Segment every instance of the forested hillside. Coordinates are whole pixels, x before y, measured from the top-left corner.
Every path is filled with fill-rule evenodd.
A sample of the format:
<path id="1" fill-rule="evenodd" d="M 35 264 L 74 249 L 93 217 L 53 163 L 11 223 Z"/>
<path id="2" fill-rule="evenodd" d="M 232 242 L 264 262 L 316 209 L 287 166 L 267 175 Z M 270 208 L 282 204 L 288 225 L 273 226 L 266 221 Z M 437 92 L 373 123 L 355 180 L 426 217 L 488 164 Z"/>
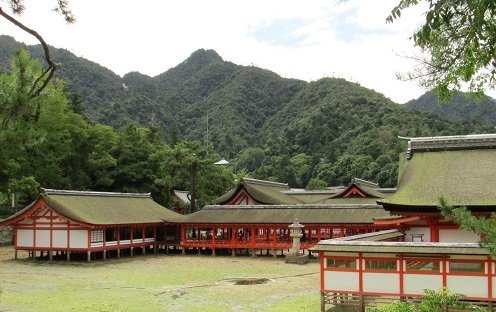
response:
<path id="1" fill-rule="evenodd" d="M 265 165 L 259 167 L 251 166 L 255 176 L 262 178 L 269 177 L 281 181 L 289 181 L 291 185 L 305 186 L 312 178 L 320 180 L 320 185 L 336 185 L 348 183 L 352 177 L 359 177 L 377 182 L 384 186 L 395 186 L 397 177 L 397 164 L 398 154 L 405 151 L 406 143 L 399 140 L 397 136 L 422 136 L 447 135 L 488 132 L 492 131 L 491 127 L 480 123 L 470 122 L 449 122 L 434 115 L 412 111 L 387 99 L 383 95 L 342 79 L 327 78 L 307 84 L 286 106 L 266 124 L 263 130 L 263 149 L 244 150 L 238 159 L 239 168 L 246 167 L 243 162 L 251 162 L 255 154 L 260 159 L 256 162 Z"/>
<path id="2" fill-rule="evenodd" d="M 496 126 L 496 100 L 487 96 L 478 99 L 468 94 L 458 92 L 453 95 L 451 100 L 445 103 L 439 101 L 437 95 L 432 92 L 428 92 L 417 99 L 409 101 L 405 104 L 408 108 L 419 111 L 433 113 L 446 119 L 455 121 L 464 120 L 470 120 L 483 121 Z"/>
<path id="3" fill-rule="evenodd" d="M 293 187 L 315 188 L 348 183 L 353 176 L 374 181 L 388 188 L 396 185 L 398 155 L 406 146 L 397 136 L 431 136 L 491 132 L 493 127 L 479 122 L 450 122 L 433 115 L 410 110 L 389 100 L 379 93 L 342 79 L 327 78 L 308 83 L 303 81 L 283 78 L 270 71 L 251 66 L 240 66 L 223 60 L 214 50 L 198 50 L 177 66 L 153 78 L 134 71 L 121 78 L 107 69 L 64 50 L 53 49 L 53 59 L 62 65 L 56 76 L 65 82 L 49 87 L 54 91 L 40 98 L 46 121 L 33 123 L 19 117 L 0 132 L 0 144 L 4 152 L 0 157 L 0 193 L 6 194 L 13 190 L 32 189 L 36 185 L 51 188 L 88 189 L 107 191 L 152 191 L 156 200 L 170 205 L 170 192 L 172 188 L 190 189 L 193 168 L 198 172 L 198 193 L 200 202 L 206 202 L 232 186 L 234 175 L 248 175 L 257 178 L 289 183 Z M 15 96 L 23 90 L 14 88 L 19 82 L 19 66 L 33 67 L 32 63 L 9 65 L 19 49 L 25 47 L 10 37 L 0 36 L 1 94 L 8 95 L 8 99 L 2 99 L 1 105 L 16 105 Z M 222 169 L 210 165 L 222 157 L 227 158 L 232 164 Z M 34 56 L 40 53 L 38 47 L 28 47 Z"/>

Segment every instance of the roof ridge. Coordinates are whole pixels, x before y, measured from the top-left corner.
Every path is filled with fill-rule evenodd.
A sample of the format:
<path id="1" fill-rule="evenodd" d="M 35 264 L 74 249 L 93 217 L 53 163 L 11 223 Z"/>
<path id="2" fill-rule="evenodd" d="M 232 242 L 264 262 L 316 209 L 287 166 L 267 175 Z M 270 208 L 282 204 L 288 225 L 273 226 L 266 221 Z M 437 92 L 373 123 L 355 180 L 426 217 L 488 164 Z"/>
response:
<path id="1" fill-rule="evenodd" d="M 372 209 L 383 209 L 382 205 L 374 204 L 294 204 L 280 205 L 282 204 L 274 205 L 266 205 L 268 204 L 260 205 L 254 204 L 252 205 L 205 205 L 202 210 L 217 209 L 365 209 L 369 208 Z"/>
<path id="2" fill-rule="evenodd" d="M 251 178 L 244 177 L 242 180 L 253 184 L 267 185 L 282 186 L 289 188 L 289 185 L 286 183 L 277 182 L 262 180 Z"/>
<path id="3" fill-rule="evenodd" d="M 42 192 L 48 196 L 53 195 L 69 195 L 86 196 L 90 196 L 113 197 L 130 197 L 147 198 L 151 198 L 151 193 L 131 193 L 113 192 L 109 192 L 87 191 L 64 190 L 62 190 L 41 188 Z"/>
<path id="4" fill-rule="evenodd" d="M 354 177 L 351 181 L 351 184 L 355 183 L 358 184 L 372 187 L 379 188 L 379 184 L 378 183 L 366 180 Z"/>
<path id="5" fill-rule="evenodd" d="M 404 137 L 398 136 L 399 139 L 408 140 L 407 159 L 412 157 L 414 152 L 430 151 L 459 150 L 481 149 L 496 148 L 496 133 L 491 134 L 480 134 L 464 135 L 444 136 L 422 137 Z"/>

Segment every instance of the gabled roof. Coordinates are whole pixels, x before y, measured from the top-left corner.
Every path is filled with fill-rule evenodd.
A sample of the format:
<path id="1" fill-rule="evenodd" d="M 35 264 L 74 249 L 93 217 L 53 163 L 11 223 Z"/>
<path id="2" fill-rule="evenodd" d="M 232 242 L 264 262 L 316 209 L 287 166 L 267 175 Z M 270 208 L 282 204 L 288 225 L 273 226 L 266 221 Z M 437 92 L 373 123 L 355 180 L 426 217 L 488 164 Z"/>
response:
<path id="1" fill-rule="evenodd" d="M 292 224 L 297 217 L 301 224 L 373 224 L 375 218 L 385 217 L 390 215 L 380 205 L 317 205 L 301 204 L 299 205 L 206 205 L 203 210 L 182 217 L 180 222 L 187 223 L 208 224 L 212 223 L 221 224 Z"/>
<path id="2" fill-rule="evenodd" d="M 35 203 L 43 199 L 48 206 L 58 213 L 72 220 L 92 225 L 144 224 L 149 223 L 159 223 L 167 221 L 173 222 L 180 215 L 154 202 L 149 194 L 124 193 L 96 192 L 70 191 L 45 189 L 36 202 L 30 205 L 2 222 L 5 223 L 16 220 L 31 209 Z"/>
<path id="3" fill-rule="evenodd" d="M 375 204 L 378 199 L 384 198 L 390 195 L 392 189 L 387 189 L 383 192 L 381 192 L 381 189 L 378 184 L 368 181 L 356 178 L 353 178 L 348 186 L 337 193 L 320 202 L 322 203 L 329 204 L 340 204 L 344 203 L 355 204 Z"/>
<path id="4" fill-rule="evenodd" d="M 216 199 L 213 203 L 220 204 L 229 203 L 237 194 L 243 190 L 256 201 L 261 204 L 298 204 L 303 202 L 286 194 L 283 192 L 291 190 L 287 184 L 248 178 L 242 178 L 237 187 L 231 191 Z"/>
<path id="5" fill-rule="evenodd" d="M 359 179 L 353 178 L 351 182 L 345 189 L 331 197 L 334 198 L 340 198 L 357 197 L 368 198 L 366 197 L 377 198 L 383 198 L 385 195 L 377 191 L 379 187 L 377 184 L 367 181 Z"/>
<path id="6" fill-rule="evenodd" d="M 440 197 L 446 198 L 449 204 L 455 206 L 466 206 L 470 208 L 483 210 L 496 206 L 496 193 L 493 188 L 496 183 L 496 135 L 457 136 L 428 138 L 410 138 L 410 153 L 400 155 L 400 163 L 398 185 L 396 193 L 386 199 L 379 201 L 388 210 L 404 210 L 438 206 Z"/>

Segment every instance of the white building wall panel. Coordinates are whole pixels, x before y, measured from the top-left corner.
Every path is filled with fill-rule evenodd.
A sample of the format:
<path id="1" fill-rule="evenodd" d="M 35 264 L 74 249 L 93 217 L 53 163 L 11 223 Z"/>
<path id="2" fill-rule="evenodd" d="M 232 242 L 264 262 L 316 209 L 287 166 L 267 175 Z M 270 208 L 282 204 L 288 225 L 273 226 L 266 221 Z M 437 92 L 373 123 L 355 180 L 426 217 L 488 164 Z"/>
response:
<path id="1" fill-rule="evenodd" d="M 404 293 L 407 294 L 416 295 L 414 294 L 423 295 L 424 293 L 424 289 L 430 289 L 437 290 L 443 287 L 442 275 L 417 274 L 404 274 Z"/>
<path id="2" fill-rule="evenodd" d="M 487 297 L 488 293 L 488 281 L 487 277 L 481 276 L 447 276 L 447 287 L 450 291 L 471 297 Z"/>
<path id="3" fill-rule="evenodd" d="M 364 292 L 381 293 L 387 293 L 396 294 L 400 292 L 399 283 L 399 274 L 391 273 L 367 273 L 363 272 L 363 288 Z"/>
<path id="4" fill-rule="evenodd" d="M 38 230 L 40 229 L 36 230 L 36 247 L 50 247 L 50 230 Z"/>
<path id="5" fill-rule="evenodd" d="M 496 294 L 496 288 L 495 290 L 496 282 L 496 278 L 493 277 L 491 280 L 493 286 L 492 291 L 491 297 L 494 298 Z"/>
<path id="6" fill-rule="evenodd" d="M 65 230 L 54 230 L 53 233 L 53 240 L 52 245 L 53 247 L 62 248 L 66 248 L 67 246 L 67 231 Z"/>
<path id="7" fill-rule="evenodd" d="M 71 230 L 70 233 L 70 247 L 73 248 L 87 248 L 88 246 L 88 231 L 86 230 Z"/>
<path id="8" fill-rule="evenodd" d="M 327 290 L 336 290 L 336 289 L 344 291 L 359 291 L 359 276 L 358 272 L 351 272 L 329 271 L 324 271 L 324 289 Z"/>
<path id="9" fill-rule="evenodd" d="M 479 242 L 480 239 L 478 235 L 473 232 L 459 229 L 447 230 L 449 229 L 441 229 L 439 232 L 439 241 L 442 242 L 466 243 L 475 243 Z"/>
<path id="10" fill-rule="evenodd" d="M 23 229 L 18 229 L 17 232 L 17 246 L 20 247 L 33 247 L 33 230 Z"/>

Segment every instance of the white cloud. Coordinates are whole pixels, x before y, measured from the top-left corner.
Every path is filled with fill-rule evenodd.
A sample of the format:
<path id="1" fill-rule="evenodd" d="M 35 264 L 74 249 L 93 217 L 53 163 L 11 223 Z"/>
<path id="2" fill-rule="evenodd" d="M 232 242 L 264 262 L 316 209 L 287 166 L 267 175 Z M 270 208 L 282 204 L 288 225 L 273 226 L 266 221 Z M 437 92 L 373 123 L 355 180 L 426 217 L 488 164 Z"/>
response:
<path id="1" fill-rule="evenodd" d="M 173 1 L 145 0 L 141 1 L 123 0 L 96 0 L 70 1 L 70 5 L 76 16 L 76 23 L 68 26 L 60 16 L 51 11 L 50 3 L 43 1 L 25 0 L 27 9 L 20 19 L 27 25 L 38 31 L 50 45 L 68 50 L 111 69 L 119 75 L 135 70 L 153 76 L 177 65 L 199 48 L 214 49 L 226 60 L 241 65 L 253 64 L 274 71 L 284 77 L 315 80 L 325 76 L 337 76 L 353 81 L 382 93 L 401 104 L 424 93 L 414 82 L 398 82 L 395 77 L 396 71 L 407 71 L 412 68 L 410 63 L 396 54 L 412 54 L 412 43 L 408 38 L 423 19 L 421 7 L 405 11 L 400 19 L 392 24 L 385 24 L 385 17 L 398 0 L 384 0 L 380 1 L 352 0 L 344 2 L 334 0 L 316 0 L 303 2 L 299 0 L 261 0 L 241 1 L 219 0 L 209 1 L 193 0 Z M 38 42 L 0 18 L 0 34 L 11 34 L 18 40 L 33 44 Z"/>

